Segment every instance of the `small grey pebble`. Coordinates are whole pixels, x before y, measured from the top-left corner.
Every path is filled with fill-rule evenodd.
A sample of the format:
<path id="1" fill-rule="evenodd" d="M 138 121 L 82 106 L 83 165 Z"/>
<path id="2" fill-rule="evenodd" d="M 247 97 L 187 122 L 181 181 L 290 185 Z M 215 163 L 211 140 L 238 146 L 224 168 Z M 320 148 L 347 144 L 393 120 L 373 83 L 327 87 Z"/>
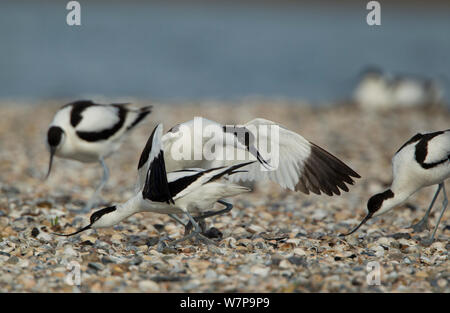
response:
<path id="1" fill-rule="evenodd" d="M 391 236 L 392 237 L 397 240 L 400 239 L 411 239 L 411 235 L 408 233 L 396 233 Z"/>
<path id="2" fill-rule="evenodd" d="M 108 256 L 104 256 L 101 258 L 101 262 L 104 264 L 116 263 L 113 259 Z"/>
<path id="3" fill-rule="evenodd" d="M 7 263 L 12 264 L 16 264 L 20 261 L 19 260 L 17 256 L 12 256 L 8 259 Z"/>
<path id="4" fill-rule="evenodd" d="M 6 252 L 0 251 L 0 255 L 10 257 L 11 255 L 10 254 Z"/>
<path id="5" fill-rule="evenodd" d="M 288 260 L 291 264 L 298 265 L 307 266 L 306 257 L 302 256 L 303 257 L 291 256 L 293 257 L 289 257 Z"/>
<path id="6" fill-rule="evenodd" d="M 2 187 L 1 191 L 6 194 L 12 195 L 15 194 L 20 194 L 20 190 L 17 188 L 13 186 L 4 186 L 6 187 Z"/>
<path id="7" fill-rule="evenodd" d="M 146 245 L 150 247 L 150 246 L 154 246 L 155 245 L 159 242 L 159 238 L 157 237 L 151 237 L 147 240 Z"/>
<path id="8" fill-rule="evenodd" d="M 223 237 L 223 235 L 221 231 L 214 227 L 208 229 L 204 234 L 206 237 L 211 239 L 214 238 L 219 238 L 219 239 Z"/>
<path id="9" fill-rule="evenodd" d="M 376 256 L 375 253 L 374 253 L 370 251 L 364 251 L 360 254 L 370 256 Z"/>
<path id="10" fill-rule="evenodd" d="M 300 232 L 296 234 L 295 238 L 298 238 L 304 237 L 308 236 L 304 233 Z"/>
<path id="11" fill-rule="evenodd" d="M 315 239 L 321 239 L 324 235 L 325 237 L 325 234 L 320 232 L 312 232 L 314 233 L 310 234 L 310 238 Z"/>
<path id="12" fill-rule="evenodd" d="M 143 261 L 144 260 L 140 257 L 135 257 L 137 258 L 134 258 L 128 262 L 131 265 L 138 265 L 142 263 Z"/>
<path id="13" fill-rule="evenodd" d="M 90 262 L 89 264 L 88 262 L 88 267 L 93 269 L 97 271 L 100 271 L 104 269 L 104 265 L 103 265 L 100 263 L 94 262 Z"/>
<path id="14" fill-rule="evenodd" d="M 282 259 L 283 258 L 277 257 L 271 257 L 271 264 L 274 265 L 278 266 L 280 263 Z"/>
<path id="15" fill-rule="evenodd" d="M 163 282 L 175 282 L 186 281 L 190 280 L 190 277 L 188 276 L 155 276 L 149 279 L 156 282 L 158 283 Z"/>

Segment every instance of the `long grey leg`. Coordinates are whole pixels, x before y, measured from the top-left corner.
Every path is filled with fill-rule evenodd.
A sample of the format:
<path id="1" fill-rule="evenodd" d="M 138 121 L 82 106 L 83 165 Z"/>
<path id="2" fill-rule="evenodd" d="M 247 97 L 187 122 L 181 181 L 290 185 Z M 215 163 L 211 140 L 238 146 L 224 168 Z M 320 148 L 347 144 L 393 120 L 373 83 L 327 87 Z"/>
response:
<path id="1" fill-rule="evenodd" d="M 202 215 L 195 217 L 195 220 L 199 221 L 203 221 L 206 218 L 211 217 L 216 215 L 220 215 L 230 212 L 233 207 L 233 205 L 223 200 L 218 200 L 217 202 L 225 206 L 225 209 L 224 209 L 217 211 L 208 211 L 206 212 Z M 185 233 L 187 233 L 191 230 L 192 226 L 191 222 L 187 222 L 189 223 L 185 225 Z"/>
<path id="2" fill-rule="evenodd" d="M 94 193 L 91 197 L 88 202 L 82 210 L 82 213 L 87 213 L 91 210 L 94 205 L 96 200 L 100 195 L 102 189 L 103 189 L 107 182 L 110 174 L 107 166 L 102 157 L 99 161 L 102 166 L 103 170 L 103 176 L 101 181 L 99 185 Z"/>
<path id="3" fill-rule="evenodd" d="M 425 231 L 428 225 L 428 221 L 429 215 L 434 204 L 437 198 L 439 193 L 443 187 L 443 184 L 439 184 L 438 188 L 433 198 L 431 203 L 424 216 L 419 222 L 410 226 L 410 228 L 413 228 L 413 232 L 420 232 Z"/>
<path id="4" fill-rule="evenodd" d="M 425 245 L 429 245 L 434 241 L 434 237 L 439 225 L 445 211 L 447 207 L 448 203 L 447 195 L 446 194 L 445 187 L 444 183 L 442 183 L 438 186 L 443 189 L 444 197 L 443 203 L 443 207 L 437 222 L 435 227 L 431 236 L 428 240 L 424 240 L 422 241 Z"/>
<path id="5" fill-rule="evenodd" d="M 217 211 L 208 211 L 204 214 L 200 216 L 196 217 L 196 219 L 202 219 L 213 216 L 217 215 L 221 215 L 230 212 L 233 207 L 234 206 L 230 203 L 226 202 L 222 200 L 218 200 L 217 202 L 225 206 L 225 209 L 224 209 Z"/>
<path id="6" fill-rule="evenodd" d="M 167 244 L 165 242 L 166 240 L 170 240 L 170 237 L 166 235 L 160 238 L 157 245 L 157 251 L 159 252 L 163 252 L 164 249 L 167 248 Z M 175 220 L 178 224 L 179 223 L 185 227 L 186 227 L 186 224 L 175 214 L 168 214 L 168 216 Z"/>
<path id="7" fill-rule="evenodd" d="M 216 245 L 217 244 L 213 241 L 205 237 L 205 236 L 201 234 L 202 229 L 201 228 L 192 216 L 187 210 L 183 210 L 184 212 L 188 217 L 190 221 L 190 222 L 194 227 L 194 231 L 180 239 L 174 241 L 170 243 L 171 247 L 179 243 L 187 240 L 195 236 L 196 237 L 201 240 L 208 244 Z"/>
<path id="8" fill-rule="evenodd" d="M 168 214 L 169 216 L 170 217 L 180 224 L 184 226 L 185 227 L 188 225 L 186 224 L 175 214 Z"/>

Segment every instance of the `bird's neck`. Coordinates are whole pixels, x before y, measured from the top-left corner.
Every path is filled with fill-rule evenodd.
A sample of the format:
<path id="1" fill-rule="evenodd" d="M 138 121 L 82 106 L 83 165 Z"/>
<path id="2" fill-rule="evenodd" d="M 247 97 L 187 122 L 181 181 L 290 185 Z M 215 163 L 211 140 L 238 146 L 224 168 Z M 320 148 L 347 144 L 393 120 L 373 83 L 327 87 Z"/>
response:
<path id="1" fill-rule="evenodd" d="M 408 199 L 411 194 L 415 192 L 416 191 L 392 188 L 390 189 L 394 195 L 393 197 L 384 200 L 380 209 L 373 215 L 376 216 L 380 215 L 398 206 Z"/>
<path id="2" fill-rule="evenodd" d="M 115 224 L 118 223 L 123 220 L 136 213 L 140 212 L 140 203 L 141 203 L 140 199 L 139 194 L 130 199 L 124 203 L 117 205 L 117 209 L 113 212 L 110 214 L 112 214 L 111 218 L 114 220 Z"/>

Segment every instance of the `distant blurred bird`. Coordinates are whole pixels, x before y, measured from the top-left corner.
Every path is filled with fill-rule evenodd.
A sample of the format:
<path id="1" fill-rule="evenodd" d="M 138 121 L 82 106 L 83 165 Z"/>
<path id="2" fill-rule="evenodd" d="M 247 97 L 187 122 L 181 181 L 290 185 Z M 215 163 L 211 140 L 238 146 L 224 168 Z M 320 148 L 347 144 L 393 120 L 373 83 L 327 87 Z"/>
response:
<path id="1" fill-rule="evenodd" d="M 104 159 L 118 149 L 125 134 L 141 122 L 151 111 L 151 106 L 139 108 L 131 108 L 126 106 L 129 104 L 97 104 L 91 101 L 81 100 L 64 105 L 55 115 L 49 127 L 47 134 L 47 147 L 50 153 L 50 157 L 48 171 L 46 178 L 50 175 L 54 155 L 63 158 L 71 159 L 86 163 L 93 162 L 100 162 L 103 168 L 103 176 L 100 184 L 87 204 L 82 211 L 87 213 L 92 207 L 95 200 L 106 183 L 109 177 L 109 171 L 104 161 Z"/>
<path id="2" fill-rule="evenodd" d="M 175 214 L 185 214 L 194 228 L 193 232 L 178 240 L 171 242 L 171 246 L 195 236 L 195 237 L 208 243 L 214 243 L 202 234 L 202 229 L 192 215 L 205 213 L 207 214 L 198 216 L 201 218 L 214 215 L 223 211 L 213 212 L 208 211 L 218 202 L 226 205 L 228 211 L 232 206 L 219 199 L 233 196 L 249 191 L 248 188 L 230 182 L 227 178 L 235 174 L 242 172 L 244 167 L 253 162 L 246 162 L 231 166 L 206 169 L 185 169 L 173 172 L 166 172 L 163 147 L 161 139 L 163 127 L 160 123 L 149 137 L 140 157 L 138 171 L 145 177 L 145 181 L 138 180 L 138 190 L 134 196 L 126 202 L 99 210 L 93 213 L 90 218 L 90 224 L 71 234 L 58 234 L 56 235 L 71 236 L 90 229 L 110 227 L 138 212 L 150 212 L 167 214 L 188 228 Z"/>
<path id="3" fill-rule="evenodd" d="M 435 80 L 410 76 L 395 76 L 391 84 L 392 100 L 394 107 L 400 107 L 404 108 L 409 107 L 417 107 L 427 105 L 433 105 L 438 103 L 442 100 L 443 92 L 442 90 Z"/>
<path id="4" fill-rule="evenodd" d="M 389 79 L 378 67 L 367 67 L 360 75 L 360 79 L 353 93 L 353 98 L 360 107 L 364 109 L 389 109 L 392 105 L 392 98 Z"/>
<path id="5" fill-rule="evenodd" d="M 416 224 L 411 226 L 416 232 L 423 231 L 428 226 L 428 217 L 431 210 L 440 191 L 443 190 L 444 196 L 442 211 L 430 239 L 422 241 L 425 244 L 430 244 L 433 240 L 439 224 L 448 204 L 444 181 L 450 177 L 450 129 L 447 130 L 415 135 L 409 140 L 397 151 L 392 160 L 393 172 L 393 181 L 390 189 L 375 195 L 370 198 L 367 204 L 368 214 L 358 226 L 344 236 L 351 234 L 358 229 L 372 217 L 382 214 L 390 210 L 404 202 L 413 194 L 420 189 L 427 186 L 438 184 L 438 188 L 429 207 L 421 221 Z"/>
<path id="6" fill-rule="evenodd" d="M 360 79 L 353 93 L 353 99 L 361 108 L 369 110 L 384 110 L 398 108 L 409 108 L 440 104 L 443 98 L 443 89 L 436 79 L 432 79 L 424 78 L 412 75 L 397 75 L 393 77 L 383 72 L 378 67 L 369 67 L 360 75 Z"/>

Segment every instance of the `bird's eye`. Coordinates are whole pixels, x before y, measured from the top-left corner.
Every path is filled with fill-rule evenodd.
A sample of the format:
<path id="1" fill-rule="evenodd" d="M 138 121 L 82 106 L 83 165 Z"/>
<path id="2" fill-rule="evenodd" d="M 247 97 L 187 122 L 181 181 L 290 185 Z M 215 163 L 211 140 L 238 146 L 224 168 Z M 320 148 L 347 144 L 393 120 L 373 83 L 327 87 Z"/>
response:
<path id="1" fill-rule="evenodd" d="M 99 216 L 97 215 L 93 215 L 91 218 L 91 224 L 95 222 L 99 219 Z"/>

